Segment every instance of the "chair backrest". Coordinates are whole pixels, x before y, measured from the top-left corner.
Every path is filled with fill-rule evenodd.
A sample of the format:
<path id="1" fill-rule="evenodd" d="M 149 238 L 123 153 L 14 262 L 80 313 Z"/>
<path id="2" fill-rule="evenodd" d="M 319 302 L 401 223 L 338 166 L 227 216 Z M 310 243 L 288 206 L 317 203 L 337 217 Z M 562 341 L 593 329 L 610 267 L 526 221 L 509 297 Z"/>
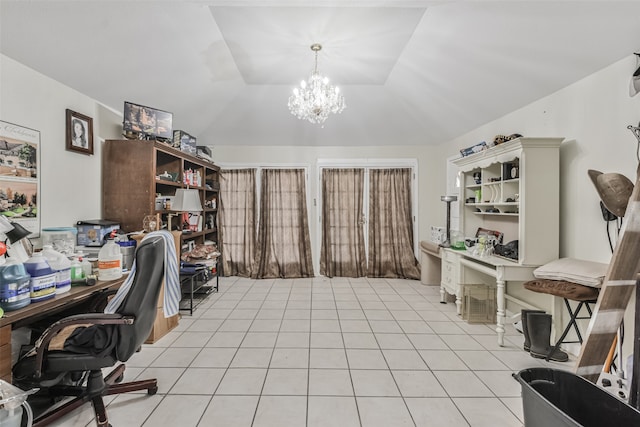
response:
<path id="1" fill-rule="evenodd" d="M 138 246 L 135 253 L 135 260 L 136 264 L 132 286 L 117 310 L 118 314 L 134 316 L 136 321 L 131 325 L 118 325 L 118 341 L 116 347 L 116 353 L 118 360 L 125 362 L 137 350 L 148 337 L 152 329 L 156 316 L 158 304 L 158 299 L 164 278 L 165 242 L 161 236 L 148 236 Z"/>

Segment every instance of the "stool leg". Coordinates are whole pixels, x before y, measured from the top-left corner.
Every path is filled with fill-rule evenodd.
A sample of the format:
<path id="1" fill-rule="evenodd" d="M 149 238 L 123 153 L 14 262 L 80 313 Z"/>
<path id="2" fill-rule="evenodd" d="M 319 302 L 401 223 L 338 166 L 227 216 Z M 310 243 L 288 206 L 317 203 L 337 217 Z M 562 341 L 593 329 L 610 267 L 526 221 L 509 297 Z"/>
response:
<path id="1" fill-rule="evenodd" d="M 577 307 L 575 312 L 572 312 L 569 305 L 568 301 L 565 298 L 569 312 L 571 316 L 571 323 L 573 326 L 577 336 L 579 343 L 582 344 L 583 340 L 576 321 L 578 318 L 579 313 L 581 309 L 585 303 L 584 301 L 580 301 Z"/>

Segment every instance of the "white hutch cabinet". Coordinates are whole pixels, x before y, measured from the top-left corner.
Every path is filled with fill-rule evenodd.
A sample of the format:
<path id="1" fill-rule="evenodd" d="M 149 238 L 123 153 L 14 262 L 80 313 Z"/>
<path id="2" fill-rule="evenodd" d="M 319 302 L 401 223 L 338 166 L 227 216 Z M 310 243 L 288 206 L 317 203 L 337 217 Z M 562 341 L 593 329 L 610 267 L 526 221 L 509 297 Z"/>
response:
<path id="1" fill-rule="evenodd" d="M 445 292 L 456 295 L 456 303 L 460 314 L 462 283 L 473 283 L 477 274 L 488 275 L 495 279 L 497 290 L 497 331 L 499 345 L 503 344 L 506 299 L 512 300 L 521 306 L 534 308 L 531 304 L 508 294 L 506 288 L 508 281 L 525 281 L 533 278 L 532 272 L 537 267 L 558 258 L 559 252 L 559 147 L 564 138 L 537 138 L 521 137 L 488 149 L 453 161 L 461 173 L 460 200 L 460 231 L 466 237 L 475 237 L 479 228 L 503 232 L 503 243 L 518 240 L 518 255 L 516 260 L 497 256 L 477 256 L 466 250 L 445 249 L 443 253 L 441 291 L 442 301 L 445 301 Z"/>

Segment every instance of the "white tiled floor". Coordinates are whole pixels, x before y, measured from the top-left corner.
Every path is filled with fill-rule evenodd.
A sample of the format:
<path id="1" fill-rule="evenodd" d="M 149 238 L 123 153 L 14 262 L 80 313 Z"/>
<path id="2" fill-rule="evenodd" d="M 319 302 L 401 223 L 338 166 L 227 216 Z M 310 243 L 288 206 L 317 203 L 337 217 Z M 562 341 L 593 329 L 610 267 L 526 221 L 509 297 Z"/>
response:
<path id="1" fill-rule="evenodd" d="M 126 380 L 156 377 L 159 383 L 159 392 L 154 397 L 139 393 L 105 398 L 109 419 L 114 426 L 320 427 L 473 426 L 502 427 L 523 426 L 520 385 L 510 375 L 524 368 L 542 366 L 571 370 L 574 362 L 560 364 L 532 358 L 522 350 L 523 336 L 508 325 L 505 346 L 500 348 L 492 325 L 467 324 L 455 315 L 455 304 L 440 304 L 439 288 L 408 280 L 324 278 L 289 280 L 253 280 L 234 278 L 220 278 L 220 292 L 212 295 L 190 316 L 182 317 L 179 326 L 153 345 L 146 345 L 127 362 Z M 94 426 L 90 404 L 61 420 L 59 426 Z"/>

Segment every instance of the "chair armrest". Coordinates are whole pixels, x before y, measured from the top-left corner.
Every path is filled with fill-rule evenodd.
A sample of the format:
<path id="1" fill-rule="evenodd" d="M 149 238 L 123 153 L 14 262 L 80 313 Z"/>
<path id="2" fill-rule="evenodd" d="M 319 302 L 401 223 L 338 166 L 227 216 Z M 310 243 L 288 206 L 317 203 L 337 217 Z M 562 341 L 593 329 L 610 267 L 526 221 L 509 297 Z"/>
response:
<path id="1" fill-rule="evenodd" d="M 82 324 L 102 325 L 111 324 L 133 324 L 135 319 L 133 316 L 124 316 L 120 314 L 92 313 L 87 313 L 70 316 L 59 320 L 46 329 L 36 342 L 33 351 L 35 351 L 35 362 L 36 366 L 35 373 L 36 378 L 40 377 L 42 372 L 42 366 L 45 352 L 47 352 L 50 341 L 63 329 L 68 326 Z"/>

